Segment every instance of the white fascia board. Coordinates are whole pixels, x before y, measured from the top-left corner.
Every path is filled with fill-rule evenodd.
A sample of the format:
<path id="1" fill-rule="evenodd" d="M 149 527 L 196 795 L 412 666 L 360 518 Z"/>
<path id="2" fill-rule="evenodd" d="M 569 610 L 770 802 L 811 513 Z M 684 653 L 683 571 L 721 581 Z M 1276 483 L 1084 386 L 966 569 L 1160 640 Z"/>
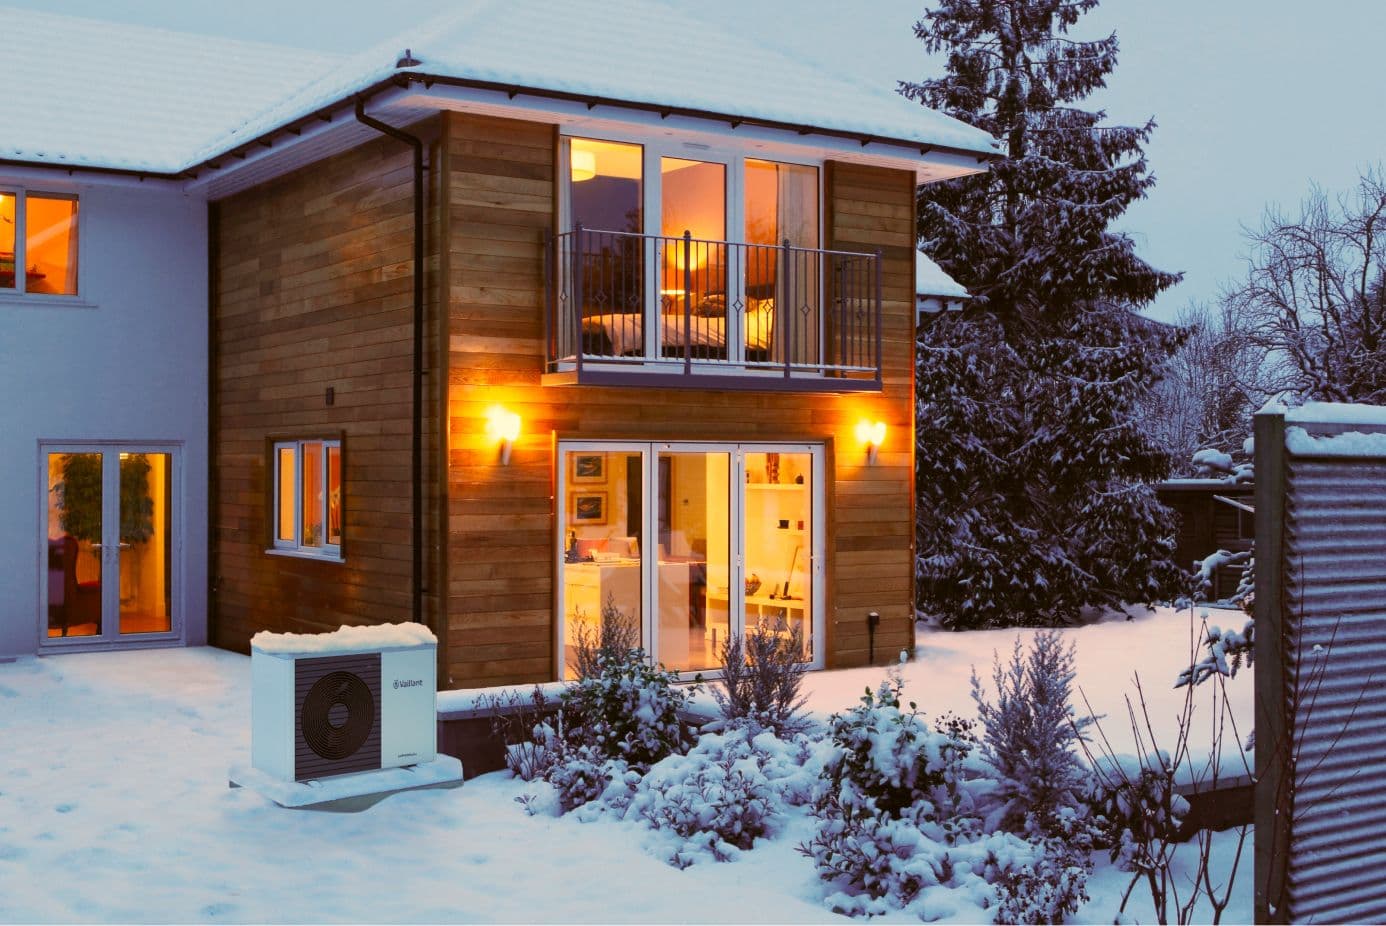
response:
<path id="1" fill-rule="evenodd" d="M 40 166 L 0 165 L 0 186 L 11 185 L 22 188 L 55 192 L 76 192 L 82 189 L 95 187 L 138 188 L 161 192 L 186 191 L 185 181 L 158 177 L 140 177 L 122 173 L 105 172 L 98 169 L 76 169 L 61 165 L 49 167 Z"/>
<path id="2" fill-rule="evenodd" d="M 584 129 L 612 133 L 629 131 L 739 148 L 753 155 L 772 158 L 778 155 L 800 160 L 837 160 L 912 171 L 920 184 L 986 171 L 987 157 L 960 152 L 931 150 L 922 154 L 920 148 L 874 141 L 864 144 L 852 139 L 744 123 L 734 128 L 726 121 L 671 113 L 666 119 L 656 112 L 601 103 L 591 109 L 583 102 L 500 91 L 438 84 L 430 88 L 393 88 L 374 95 L 367 104 L 367 113 L 395 125 L 401 121 L 391 115 L 406 114 L 411 122 L 421 112 L 449 110 L 553 124 L 579 135 Z M 187 188 L 213 199 L 229 195 L 362 143 L 362 127 L 354 118 L 354 102 L 349 99 L 331 111 L 331 122 L 314 119 L 294 134 L 279 130 L 268 147 L 249 138 L 211 160 L 218 166 L 196 165 L 197 177 L 186 182 Z"/>
<path id="3" fill-rule="evenodd" d="M 738 147 L 770 156 L 778 152 L 799 159 L 832 159 L 909 170 L 923 183 L 984 171 L 989 158 L 984 155 L 932 150 L 920 153 L 928 145 L 911 146 L 874 141 L 863 144 L 855 139 L 811 132 L 804 133 L 746 122 L 733 128 L 731 121 L 672 113 L 665 117 L 653 110 L 602 103 L 590 108 L 585 102 L 517 93 L 513 97 L 506 91 L 438 84 L 426 89 L 415 86 L 411 92 L 393 101 L 403 106 L 473 113 L 554 124 L 579 135 L 585 128 L 610 133 L 626 128 L 648 134 L 652 132 L 683 140 Z"/>

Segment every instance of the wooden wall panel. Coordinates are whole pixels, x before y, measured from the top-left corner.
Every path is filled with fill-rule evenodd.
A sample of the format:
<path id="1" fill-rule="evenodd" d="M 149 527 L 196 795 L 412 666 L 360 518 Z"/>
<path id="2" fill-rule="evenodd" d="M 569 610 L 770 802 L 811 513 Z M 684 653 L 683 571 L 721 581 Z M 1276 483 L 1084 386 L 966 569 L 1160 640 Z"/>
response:
<path id="1" fill-rule="evenodd" d="M 320 632 L 348 625 L 408 621 L 412 613 L 411 456 L 413 297 L 413 177 L 409 147 L 383 138 L 217 203 L 213 215 L 212 365 L 213 369 L 211 563 L 210 642 L 243 653 L 258 630 Z M 339 433 L 344 443 L 344 563 L 268 555 L 266 441 Z M 425 377 L 425 509 L 440 508 L 442 375 Z M 437 302 L 439 217 L 434 207 L 426 237 L 427 338 L 435 362 L 442 339 Z M 426 510 L 425 584 L 441 588 L 442 537 L 437 516 Z M 425 618 L 437 628 L 440 600 L 426 594 Z M 437 119 L 412 131 L 436 134 Z M 326 388 L 334 388 L 334 404 L 326 405 Z"/>
<path id="2" fill-rule="evenodd" d="M 448 375 L 448 633 L 446 685 L 460 687 L 541 681 L 554 677 L 554 448 L 558 438 L 600 439 L 824 442 L 828 474 L 827 657 L 829 667 L 861 665 L 868 661 L 867 611 L 882 613 L 874 645 L 876 662 L 892 662 L 912 641 L 913 512 L 914 176 L 904 172 L 833 163 L 825 169 L 827 248 L 884 252 L 884 392 L 836 396 L 543 385 L 543 235 L 554 228 L 556 135 L 553 126 L 453 113 L 444 116 L 448 235 L 446 257 L 451 360 Z M 495 445 L 485 437 L 485 410 L 497 404 L 521 415 L 523 427 L 509 466 L 498 465 Z M 889 431 L 877 465 L 870 467 L 853 431 L 861 418 L 886 421 Z"/>

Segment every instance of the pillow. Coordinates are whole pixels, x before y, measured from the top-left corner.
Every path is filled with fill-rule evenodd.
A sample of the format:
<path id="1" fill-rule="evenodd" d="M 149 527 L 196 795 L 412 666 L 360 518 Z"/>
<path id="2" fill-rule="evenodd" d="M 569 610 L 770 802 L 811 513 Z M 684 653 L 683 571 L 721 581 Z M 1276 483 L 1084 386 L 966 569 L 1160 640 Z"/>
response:
<path id="1" fill-rule="evenodd" d="M 769 298 L 760 300 L 751 300 L 745 319 L 745 339 L 748 346 L 760 349 L 768 349 L 771 345 L 774 322 L 774 299 Z"/>
<path id="2" fill-rule="evenodd" d="M 726 298 L 724 294 L 708 294 L 693 307 L 692 314 L 697 317 L 724 317 L 726 312 Z"/>

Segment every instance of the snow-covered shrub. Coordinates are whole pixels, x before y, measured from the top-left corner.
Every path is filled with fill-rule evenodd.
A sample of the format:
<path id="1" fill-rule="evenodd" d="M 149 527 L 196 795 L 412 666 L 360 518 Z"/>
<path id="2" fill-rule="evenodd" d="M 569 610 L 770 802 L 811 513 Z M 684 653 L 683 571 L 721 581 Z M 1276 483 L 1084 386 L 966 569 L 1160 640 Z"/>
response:
<path id="1" fill-rule="evenodd" d="M 1062 836 L 1047 836 L 1039 842 L 1040 851 L 1032 862 L 1000 871 L 996 883 L 1000 901 L 996 919 L 998 923 L 1023 924 L 1043 924 L 1060 923 L 1090 898 L 1086 890 L 1086 883 L 1092 869 L 1089 843 L 1075 843 Z"/>
<path id="2" fill-rule="evenodd" d="M 735 850 L 750 849 L 756 839 L 766 834 L 777 811 L 777 801 L 762 772 L 755 764 L 726 756 L 716 761 L 701 760 L 684 776 L 660 774 L 653 769 L 644 779 L 645 788 L 631 804 L 654 829 L 668 831 L 695 842 L 694 849 L 704 849 L 720 862 L 734 857 Z M 692 863 L 691 853 L 681 847 L 670 859 L 680 868 Z"/>
<path id="3" fill-rule="evenodd" d="M 1138 760 L 1127 755 L 1117 758 L 1107 756 L 1097 760 L 1091 801 L 1104 821 L 1104 842 L 1109 845 L 1111 860 L 1124 870 L 1135 872 L 1155 872 L 1166 866 L 1164 847 L 1173 842 L 1189 809 L 1188 802 L 1175 791 L 1175 767 L 1167 752 L 1155 751 Z"/>
<path id="4" fill-rule="evenodd" d="M 929 887 L 944 885 L 956 887 L 980 878 L 984 907 L 995 897 L 989 885 L 1003 869 L 1032 859 L 1035 847 L 1006 833 L 983 838 L 980 830 L 979 803 L 995 786 L 973 755 L 976 743 L 965 721 L 954 720 L 942 730 L 928 730 L 912 703 L 907 712 L 900 707 L 900 677 L 893 676 L 874 693 L 868 690 L 858 706 L 829 720 L 834 751 L 823 768 L 828 787 L 812 807 L 817 818 L 814 835 L 799 851 L 811 858 L 821 878 L 839 888 L 828 900 L 835 910 L 852 913 L 871 913 L 910 906 Z"/>
<path id="5" fill-rule="evenodd" d="M 573 668 L 578 679 L 592 678 L 601 674 L 604 664 L 613 659 L 621 659 L 640 647 L 640 626 L 634 616 L 621 611 L 615 602 L 614 595 L 609 594 L 602 606 L 600 619 L 595 628 L 580 612 L 576 615 L 573 647 Z"/>
<path id="6" fill-rule="evenodd" d="M 720 656 L 723 675 L 720 686 L 712 686 L 712 694 L 727 721 L 741 721 L 785 735 L 803 730 L 807 722 L 801 713 L 806 699 L 800 692 L 806 667 L 803 661 L 803 635 L 799 626 L 795 625 L 787 637 L 782 637 L 762 623 L 743 637 L 732 634 L 723 645 Z"/>
<path id="7" fill-rule="evenodd" d="M 677 687 L 677 674 L 648 664 L 643 649 L 624 650 L 601 654 L 595 675 L 583 678 L 561 694 L 563 737 L 569 746 L 586 746 L 603 758 L 620 759 L 634 767 L 645 768 L 672 753 L 683 751 L 689 743 L 678 715 L 699 686 Z"/>
<path id="8" fill-rule="evenodd" d="M 1201 613 L 1204 633 L 1203 644 L 1208 654 L 1196 663 L 1181 671 L 1174 684 L 1175 689 L 1191 683 L 1197 686 L 1215 675 L 1234 677 L 1242 666 L 1251 666 L 1254 661 L 1255 620 L 1248 620 L 1241 631 L 1224 630 L 1217 625 L 1207 625 L 1207 610 Z"/>
<path id="9" fill-rule="evenodd" d="M 556 701 L 546 696 L 542 688 L 537 684 L 529 694 L 516 690 L 481 697 L 477 703 L 478 707 L 491 713 L 491 734 L 504 744 L 506 767 L 517 777 L 529 781 L 541 778 L 557 758 L 556 731 L 553 722 L 558 706 Z"/>
<path id="10" fill-rule="evenodd" d="M 998 655 L 994 661 L 992 678 L 996 691 L 996 704 L 990 702 L 974 669 L 972 676 L 972 693 L 983 726 L 982 755 L 995 769 L 1000 781 L 999 797 L 1004 802 L 996 822 L 1008 831 L 1039 836 L 1055 835 L 1065 811 L 1082 807 L 1088 772 L 1075 751 L 1082 730 L 1092 722 L 1090 717 L 1077 718 L 1070 702 L 1074 671 L 1072 643 L 1065 647 L 1062 635 L 1055 630 L 1036 633 L 1027 655 L 1017 637 L 1009 664 L 1004 668 Z"/>
<path id="11" fill-rule="evenodd" d="M 580 745 L 571 749 L 559 747 L 560 757 L 546 770 L 544 778 L 554 789 L 559 812 L 567 813 L 601 797 L 614 778 L 618 777 L 620 767 L 602 755 L 592 746 Z"/>

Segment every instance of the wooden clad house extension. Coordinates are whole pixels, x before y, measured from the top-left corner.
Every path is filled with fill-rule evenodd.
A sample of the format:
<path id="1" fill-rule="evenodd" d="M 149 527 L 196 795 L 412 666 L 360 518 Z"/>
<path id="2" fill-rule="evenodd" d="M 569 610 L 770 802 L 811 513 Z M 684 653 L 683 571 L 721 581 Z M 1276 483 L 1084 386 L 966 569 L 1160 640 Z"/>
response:
<path id="1" fill-rule="evenodd" d="M 428 619 L 440 633 L 447 684 L 462 687 L 548 680 L 558 675 L 556 449 L 559 440 L 813 443 L 824 448 L 826 667 L 892 660 L 912 639 L 914 174 L 829 160 L 823 166 L 824 235 L 829 249 L 881 254 L 881 391 L 759 393 L 705 388 L 544 385 L 545 236 L 556 228 L 558 133 L 550 124 L 447 112 L 412 131 L 434 135 L 430 228 L 438 231 L 429 251 L 437 282 L 429 338 L 447 345 L 429 384 L 446 420 L 446 480 L 431 468 L 424 496 L 447 513 L 445 522 L 429 512 Z M 257 629 L 314 633 L 346 622 L 407 620 L 408 180 L 406 149 L 381 139 L 224 200 L 213 212 L 214 268 L 213 330 L 215 498 L 213 558 L 216 644 L 242 650 Z M 344 436 L 345 533 L 342 562 L 265 554 L 274 513 L 267 500 L 271 444 L 298 433 Z M 508 464 L 499 466 L 485 416 L 497 404 L 519 416 L 523 427 Z M 853 431 L 861 420 L 884 423 L 886 436 L 873 464 Z"/>

